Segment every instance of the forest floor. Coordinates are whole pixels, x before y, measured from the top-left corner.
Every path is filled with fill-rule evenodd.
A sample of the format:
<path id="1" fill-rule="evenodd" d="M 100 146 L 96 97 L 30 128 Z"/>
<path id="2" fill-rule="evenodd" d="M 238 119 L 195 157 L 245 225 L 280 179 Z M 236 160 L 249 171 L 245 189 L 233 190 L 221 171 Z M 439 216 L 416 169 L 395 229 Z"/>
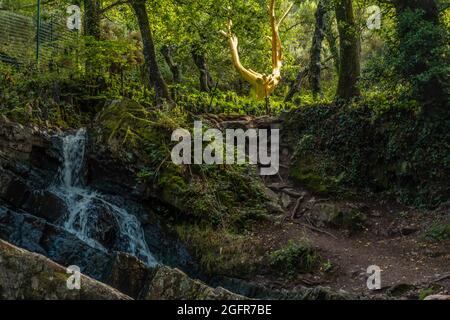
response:
<path id="1" fill-rule="evenodd" d="M 281 201 L 285 212 L 285 216 L 256 226 L 251 231 L 251 238 L 259 239 L 267 251 L 274 251 L 286 246 L 291 241 L 309 243 L 326 263 L 327 267 L 308 274 L 300 274 L 293 279 L 263 276 L 256 281 L 288 289 L 300 284 L 311 286 L 321 285 L 337 290 L 343 290 L 349 293 L 370 298 L 394 297 L 417 298 L 419 294 L 425 290 L 432 290 L 432 293 L 447 293 L 450 287 L 450 240 L 432 241 L 426 236 L 433 227 L 450 223 L 450 212 L 447 208 L 431 211 L 414 209 L 374 195 L 360 193 L 350 199 L 343 199 L 317 196 L 290 180 L 289 173 L 291 158 L 290 151 L 282 148 L 280 158 L 280 170 L 279 175 L 264 179 L 266 184 Z M 321 222 L 313 212 L 317 212 L 317 208 L 356 209 L 364 214 L 365 218 L 362 228 L 357 231 L 327 226 Z M 367 286 L 367 268 L 373 265 L 379 266 L 381 270 L 381 290 L 370 291 Z M 246 122 L 252 127 L 258 126 L 259 120 L 246 118 L 241 124 Z"/>

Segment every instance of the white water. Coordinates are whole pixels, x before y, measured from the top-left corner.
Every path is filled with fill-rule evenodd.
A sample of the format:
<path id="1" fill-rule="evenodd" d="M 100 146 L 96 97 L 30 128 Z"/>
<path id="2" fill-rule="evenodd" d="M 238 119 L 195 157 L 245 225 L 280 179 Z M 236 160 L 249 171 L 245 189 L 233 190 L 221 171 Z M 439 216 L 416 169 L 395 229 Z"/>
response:
<path id="1" fill-rule="evenodd" d="M 96 221 L 95 218 L 99 203 L 104 208 L 112 215 L 111 219 L 115 219 L 118 226 L 119 232 L 114 249 L 128 253 L 140 259 L 150 266 L 154 266 L 158 263 L 151 253 L 145 240 L 143 230 L 137 218 L 126 210 L 115 205 L 109 202 L 100 194 L 86 187 L 83 180 L 83 171 L 86 153 L 86 130 L 80 129 L 75 135 L 68 135 L 62 138 L 62 147 L 64 163 L 60 169 L 57 182 L 51 190 L 65 201 L 69 210 L 68 215 L 62 225 L 66 230 L 75 235 L 83 241 L 96 248 L 104 251 L 108 251 L 103 245 L 91 237 L 96 226 L 92 225 L 92 221 Z"/>

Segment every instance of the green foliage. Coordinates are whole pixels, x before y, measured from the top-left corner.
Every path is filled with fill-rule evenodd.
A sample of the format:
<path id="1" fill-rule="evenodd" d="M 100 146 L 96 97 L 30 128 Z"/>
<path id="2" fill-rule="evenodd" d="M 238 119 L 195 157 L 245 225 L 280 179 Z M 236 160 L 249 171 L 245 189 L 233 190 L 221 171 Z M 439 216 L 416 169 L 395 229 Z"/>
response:
<path id="1" fill-rule="evenodd" d="M 450 238 L 450 224 L 439 224 L 432 226 L 427 232 L 426 236 L 428 236 L 426 237 L 435 241 L 442 241 L 446 240 Z"/>
<path id="2" fill-rule="evenodd" d="M 273 268 L 279 272 L 287 275 L 291 277 L 295 276 L 298 273 L 307 273 L 312 271 L 318 261 L 319 258 L 317 254 L 308 244 L 304 243 L 297 243 L 291 240 L 286 246 L 270 254 L 270 262 Z"/>
<path id="3" fill-rule="evenodd" d="M 330 260 L 328 260 L 324 262 L 321 265 L 321 270 L 326 273 L 329 273 L 333 271 L 334 267 L 334 266 Z"/>
<path id="4" fill-rule="evenodd" d="M 398 99 L 402 105 L 406 101 L 414 100 L 419 101 L 423 104 L 433 103 L 436 108 L 443 104 L 449 103 L 448 75 L 450 74 L 449 59 L 450 55 L 448 43 L 449 39 L 448 28 L 444 27 L 443 23 L 437 23 L 426 18 L 426 14 L 421 10 L 413 10 L 407 9 L 397 13 L 396 23 L 388 28 L 384 28 L 380 33 L 384 41 L 380 50 L 375 50 L 370 53 L 364 64 L 362 85 L 370 90 L 375 90 L 376 94 L 383 96 L 383 92 L 387 92 L 391 99 Z"/>
<path id="5" fill-rule="evenodd" d="M 174 109 L 169 111 L 155 110 L 148 110 L 136 102 L 126 100 L 116 102 L 104 110 L 98 117 L 102 127 L 98 128 L 99 132 L 111 147 L 117 151 L 136 154 L 145 166 L 138 175 L 162 200 L 181 211 L 185 219 L 215 227 L 233 230 L 241 230 L 249 220 L 257 219 L 266 214 L 265 204 L 267 200 L 264 191 L 263 183 L 257 175 L 255 168 L 250 166 L 228 165 L 219 166 L 205 165 L 185 165 L 179 166 L 170 161 L 170 152 L 176 143 L 171 141 L 172 132 L 179 128 L 192 129 L 189 123 L 193 123 L 186 114 Z"/>
<path id="6" fill-rule="evenodd" d="M 296 163 L 293 167 L 293 176 L 313 187 L 331 186 L 334 191 L 351 187 L 368 188 L 374 191 L 388 192 L 396 196 L 400 201 L 418 206 L 437 206 L 448 201 L 450 190 L 447 181 L 450 177 L 449 164 L 449 144 L 450 138 L 448 130 L 449 124 L 448 119 L 428 120 L 405 107 L 399 109 L 387 106 L 381 106 L 382 110 L 369 108 L 364 101 L 358 105 L 338 107 L 334 106 L 314 106 L 301 108 L 288 115 L 283 138 L 286 144 L 297 145 L 295 155 Z"/>
<path id="7" fill-rule="evenodd" d="M 260 242 L 247 235 L 233 233 L 223 229 L 214 229 L 201 227 L 193 225 L 181 224 L 176 227 L 178 233 L 182 239 L 188 243 L 195 256 L 197 257 L 202 268 L 206 273 L 215 275 L 220 274 L 224 275 L 241 277 L 255 272 L 263 267 L 264 248 Z"/>
<path id="8" fill-rule="evenodd" d="M 433 284 L 428 287 L 421 289 L 419 293 L 419 299 L 422 300 L 431 295 L 438 294 L 444 289 L 443 286 L 437 284 Z"/>
<path id="9" fill-rule="evenodd" d="M 79 109 L 75 105 L 74 101 L 80 86 L 77 78 L 62 74 L 58 72 L 40 73 L 36 70 L 31 68 L 20 71 L 0 63 L 0 114 L 4 114 L 12 120 L 25 124 L 30 123 L 41 125 L 52 125 L 64 128 L 71 126 L 79 126 L 86 116 L 81 114 Z"/>
<path id="10" fill-rule="evenodd" d="M 425 13 L 419 10 L 415 11 L 409 10 L 399 16 L 398 26 L 400 37 L 394 60 L 394 66 L 403 77 L 409 82 L 413 96 L 421 98 L 433 98 L 427 90 L 433 91 L 429 84 L 437 84 L 437 81 L 444 82 L 450 71 L 448 63 L 448 56 L 449 52 L 447 32 L 438 24 L 434 24 L 424 19 Z M 442 103 L 444 97 L 439 97 L 438 101 Z"/>
<path id="11" fill-rule="evenodd" d="M 247 115 L 261 116 L 266 114 L 266 106 L 265 102 L 255 101 L 254 97 L 240 96 L 232 91 L 225 91 L 216 90 L 210 93 L 201 92 L 189 90 L 190 91 L 184 90 L 184 92 L 180 90 L 179 92 L 181 96 L 179 101 L 176 102 L 180 107 L 195 114 L 206 113 L 222 114 Z M 285 103 L 277 99 L 271 99 L 270 107 L 271 113 L 278 114 L 283 111 L 293 108 L 293 105 L 289 103 Z"/>

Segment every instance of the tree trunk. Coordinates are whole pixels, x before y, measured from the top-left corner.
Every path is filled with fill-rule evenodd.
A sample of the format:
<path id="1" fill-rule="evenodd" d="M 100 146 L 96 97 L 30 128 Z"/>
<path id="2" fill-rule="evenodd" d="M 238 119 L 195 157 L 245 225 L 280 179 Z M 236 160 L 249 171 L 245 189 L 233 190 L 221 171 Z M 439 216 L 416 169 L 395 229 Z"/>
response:
<path id="1" fill-rule="evenodd" d="M 211 75 L 210 74 L 209 69 L 207 63 L 206 56 L 199 46 L 195 45 L 192 48 L 192 56 L 195 63 L 198 69 L 200 74 L 199 78 L 200 86 L 200 90 L 204 92 L 210 92 L 211 90 L 214 86 L 214 82 Z"/>
<path id="2" fill-rule="evenodd" d="M 352 0 L 338 0 L 335 8 L 340 40 L 340 69 L 337 92 L 337 98 L 345 100 L 360 96 L 360 92 L 357 86 L 357 82 L 360 76 L 360 46 L 359 35 L 354 17 Z"/>
<path id="3" fill-rule="evenodd" d="M 290 89 L 287 95 L 284 100 L 284 102 L 291 102 L 295 94 L 301 92 L 301 88 L 304 80 L 308 75 L 309 73 L 309 69 L 307 68 L 299 72 L 295 80 L 292 81 L 290 85 Z"/>
<path id="4" fill-rule="evenodd" d="M 327 10 L 327 11 L 324 18 L 325 20 L 325 37 L 327 42 L 329 46 L 330 52 L 333 57 L 333 60 L 335 68 L 337 75 L 339 75 L 340 71 L 339 67 L 340 61 L 339 50 L 337 45 L 336 40 L 338 37 L 335 32 L 333 26 L 335 15 L 333 10 L 331 10 L 330 6 L 328 3 Z"/>
<path id="5" fill-rule="evenodd" d="M 96 40 L 100 40 L 101 36 L 101 30 L 100 26 L 101 16 L 101 8 L 99 0 L 84 0 L 84 6 L 85 12 L 84 25 L 85 35 L 94 37 Z"/>
<path id="6" fill-rule="evenodd" d="M 316 99 L 318 94 L 321 94 L 321 87 L 320 83 L 321 77 L 321 60 L 322 46 L 324 38 L 326 8 L 323 0 L 319 0 L 317 10 L 315 15 L 316 21 L 315 30 L 311 48 L 310 53 L 309 78 L 310 84 L 314 99 Z"/>
<path id="7" fill-rule="evenodd" d="M 181 70 L 178 65 L 178 64 L 174 62 L 173 57 L 173 52 L 174 48 L 170 45 L 166 45 L 162 47 L 161 52 L 164 57 L 165 60 L 171 71 L 173 77 L 173 81 L 176 85 L 177 84 L 181 83 Z"/>
<path id="8" fill-rule="evenodd" d="M 157 102 L 159 103 L 162 98 L 172 101 L 169 92 L 167 85 L 161 74 L 156 58 L 156 54 L 152 31 L 151 30 L 147 11 L 146 9 L 145 0 L 133 0 L 131 3 L 137 19 L 141 34 L 143 45 L 143 51 L 145 62 L 145 69 L 151 86 L 154 88 Z"/>

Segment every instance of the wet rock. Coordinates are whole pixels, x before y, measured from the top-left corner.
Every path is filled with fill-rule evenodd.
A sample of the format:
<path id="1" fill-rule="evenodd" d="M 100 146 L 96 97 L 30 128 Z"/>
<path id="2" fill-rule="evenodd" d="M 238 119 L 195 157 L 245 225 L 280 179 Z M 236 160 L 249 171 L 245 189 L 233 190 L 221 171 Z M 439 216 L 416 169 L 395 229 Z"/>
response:
<path id="1" fill-rule="evenodd" d="M 101 143 L 95 143 L 95 147 L 90 145 L 90 148 L 96 149 L 88 155 L 87 163 L 88 169 L 88 179 L 91 186 L 104 193 L 115 195 L 121 195 L 125 194 L 138 200 L 141 200 L 146 197 L 146 188 L 136 180 L 137 171 L 132 168 L 132 164 L 128 162 L 119 160 L 119 156 L 104 148 Z"/>
<path id="2" fill-rule="evenodd" d="M 55 263 L 44 256 L 21 249 L 1 240 L 0 241 L 0 299 L 16 299 L 39 300 L 43 299 L 86 300 L 127 300 L 131 298 L 106 285 L 83 275 L 81 277 L 81 286 L 80 290 L 69 290 L 67 287 L 67 281 L 70 276 L 64 267 Z"/>
<path id="3" fill-rule="evenodd" d="M 31 195 L 32 192 L 25 182 L 11 177 L 11 181 L 3 186 L 4 193 L 0 194 L 1 198 L 9 203 L 14 206 L 20 208 L 25 205 L 25 204 Z"/>
<path id="4" fill-rule="evenodd" d="M 118 251 L 114 256 L 111 262 L 111 265 L 103 281 L 122 292 L 136 299 L 140 297 L 148 279 L 154 274 L 154 270 L 146 266 L 143 262 L 132 256 Z"/>
<path id="5" fill-rule="evenodd" d="M 10 176 L 12 178 L 2 180 L 2 187 L 0 191 L 0 198 L 17 208 L 27 211 L 34 215 L 45 219 L 50 222 L 54 222 L 67 213 L 68 209 L 64 201 L 56 195 L 47 190 L 40 190 L 41 185 L 37 186 L 29 185 L 21 179 Z M 2 176 L 6 177 L 6 173 Z"/>
<path id="6" fill-rule="evenodd" d="M 41 254 L 47 254 L 40 244 L 40 241 L 43 236 L 46 222 L 42 219 L 36 218 L 29 215 L 23 215 L 1 206 L 3 204 L 0 202 L 0 225 L 0 238 L 4 239 L 16 245 Z"/>
<path id="7" fill-rule="evenodd" d="M 105 248 L 112 249 L 115 245 L 118 239 L 119 231 L 119 225 L 117 220 L 115 216 L 112 212 L 112 208 L 105 203 L 99 200 L 95 199 L 90 203 L 87 214 L 89 218 L 87 223 L 90 227 L 90 237 L 95 240 L 102 244 Z"/>
<path id="8" fill-rule="evenodd" d="M 47 190 L 38 191 L 32 192 L 29 198 L 26 202 L 22 208 L 28 211 L 34 215 L 43 218 L 49 222 L 55 222 L 66 214 L 68 210 L 66 203 L 60 198 L 56 195 L 52 193 Z"/>
<path id="9" fill-rule="evenodd" d="M 245 299 L 245 297 L 235 294 L 221 287 L 213 288 L 206 285 L 198 280 L 194 280 L 190 278 L 184 273 L 177 269 L 173 269 L 164 266 L 157 268 L 148 288 L 148 292 L 145 297 L 146 300 L 170 300 L 174 299 L 193 300 L 240 300 Z"/>
<path id="10" fill-rule="evenodd" d="M 0 154 L 3 154 L 5 158 L 21 163 L 31 164 L 38 169 L 53 173 L 57 171 L 60 163 L 58 144 L 54 143 L 49 133 L 34 127 L 28 127 L 9 121 L 4 118 L 0 118 Z M 49 179 L 53 175 L 48 175 Z"/>
<path id="11" fill-rule="evenodd" d="M 8 241 L 13 244 L 34 252 L 42 254 L 48 257 L 58 263 L 65 265 L 76 265 L 80 267 L 82 272 L 96 279 L 100 279 L 104 275 L 107 265 L 111 258 L 110 254 L 91 247 L 70 233 L 59 227 L 49 223 L 42 219 L 23 212 L 16 212 L 9 209 L 0 210 L 0 238 Z"/>

